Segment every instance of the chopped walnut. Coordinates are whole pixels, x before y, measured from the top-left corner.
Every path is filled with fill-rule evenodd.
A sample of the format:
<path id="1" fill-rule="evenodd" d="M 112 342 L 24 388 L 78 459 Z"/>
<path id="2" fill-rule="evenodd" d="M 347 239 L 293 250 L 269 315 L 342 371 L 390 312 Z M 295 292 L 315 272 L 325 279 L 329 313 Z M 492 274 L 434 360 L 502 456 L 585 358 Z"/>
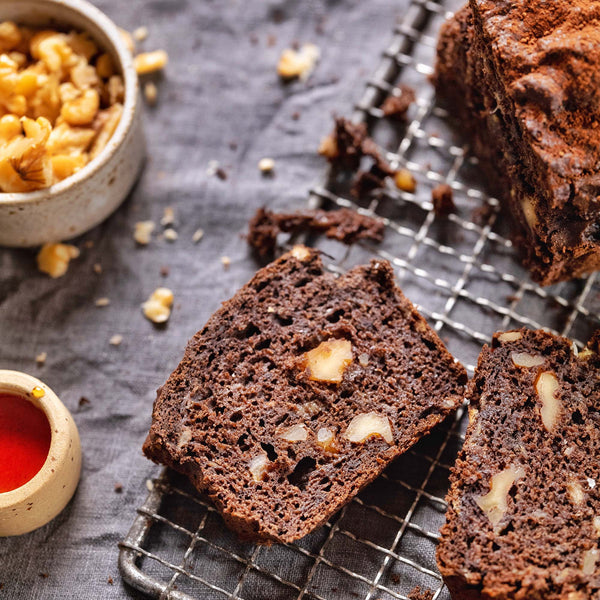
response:
<path id="1" fill-rule="evenodd" d="M 160 221 L 161 226 L 169 226 L 175 224 L 175 214 L 174 209 L 170 206 L 165 207 L 163 212 L 163 216 Z"/>
<path id="2" fill-rule="evenodd" d="M 600 560 L 600 550 L 597 548 L 592 548 L 585 551 L 584 550 L 581 570 L 584 575 L 592 575 L 595 573 L 597 564 Z"/>
<path id="3" fill-rule="evenodd" d="M 393 435 L 388 417 L 372 412 L 360 414 L 354 417 L 348 426 L 343 436 L 351 442 L 362 443 L 371 437 L 382 437 L 389 445 L 393 444 Z"/>
<path id="4" fill-rule="evenodd" d="M 19 37 L 18 51 L 5 50 L 0 56 L 0 138 L 0 192 L 25 192 L 45 188 L 72 175 L 85 166 L 108 142 L 109 137 L 95 124 L 102 112 L 110 109 L 114 104 L 123 100 L 123 87 L 121 75 L 116 74 L 110 55 L 102 52 L 88 34 L 73 32 L 65 33 L 48 29 L 40 30 L 21 28 L 11 22 L 0 23 L 0 48 L 7 48 Z M 120 93 L 111 93 L 112 80 L 120 80 Z"/>
<path id="5" fill-rule="evenodd" d="M 309 373 L 310 379 L 314 381 L 321 381 L 331 383 L 341 383 L 344 372 L 348 366 L 352 363 L 353 358 L 351 341 L 345 340 L 332 339 L 323 342 L 313 349 L 307 352 L 304 357 L 304 363 Z"/>
<path id="6" fill-rule="evenodd" d="M 132 37 L 133 37 L 135 41 L 144 41 L 148 36 L 148 31 L 147 27 L 143 26 L 140 26 L 135 29 L 132 33 Z"/>
<path id="7" fill-rule="evenodd" d="M 109 340 L 109 344 L 114 346 L 118 346 L 122 343 L 123 337 L 123 336 L 119 334 L 114 334 Z"/>
<path id="8" fill-rule="evenodd" d="M 299 423 L 285 428 L 279 433 L 279 437 L 290 442 L 307 441 L 309 432 L 304 424 Z"/>
<path id="9" fill-rule="evenodd" d="M 155 228 L 155 223 L 152 221 L 141 221 L 136 223 L 133 236 L 136 242 L 141 245 L 146 245 L 150 243 L 151 239 L 151 235 Z"/>
<path id="10" fill-rule="evenodd" d="M 307 79 L 320 57 L 320 50 L 315 44 L 304 44 L 298 51 L 290 48 L 284 50 L 281 55 L 278 63 L 277 70 L 279 76 L 284 79 L 291 79 L 297 77 L 303 80 Z"/>
<path id="11" fill-rule="evenodd" d="M 361 366 L 364 367 L 368 366 L 369 362 L 369 355 L 365 353 L 361 353 L 358 357 L 358 361 Z"/>
<path id="12" fill-rule="evenodd" d="M 508 495 L 511 488 L 515 482 L 524 477 L 525 473 L 524 469 L 520 467 L 511 466 L 492 476 L 490 483 L 490 491 L 486 494 L 476 499 L 476 502 L 479 507 L 486 515 L 494 527 L 498 525 L 505 515 L 508 508 Z"/>
<path id="13" fill-rule="evenodd" d="M 337 447 L 334 430 L 326 427 L 321 427 L 317 432 L 317 444 L 324 450 L 328 452 L 337 452 L 338 448 Z"/>
<path id="14" fill-rule="evenodd" d="M 144 83 L 143 89 L 144 97 L 146 101 L 150 106 L 154 106 L 156 104 L 158 97 L 158 88 L 154 83 L 149 81 Z"/>
<path id="15" fill-rule="evenodd" d="M 79 257 L 80 253 L 79 248 L 67 244 L 57 243 L 55 244 L 46 244 L 42 247 L 37 256 L 37 261 L 38 269 L 54 278 L 62 277 L 67 271 L 70 260 Z"/>
<path id="16" fill-rule="evenodd" d="M 142 309 L 145 316 L 151 321 L 155 323 L 165 323 L 169 318 L 174 298 L 173 292 L 167 288 L 157 288 L 151 295 L 147 301 L 142 304 Z"/>
<path id="17" fill-rule="evenodd" d="M 307 247 L 300 245 L 295 245 L 290 252 L 292 256 L 301 261 L 307 260 L 311 255 L 310 251 Z"/>
<path id="18" fill-rule="evenodd" d="M 498 335 L 498 340 L 501 342 L 511 342 L 516 341 L 522 338 L 522 336 L 521 332 L 517 331 L 507 331 L 509 332 L 505 332 Z"/>
<path id="19" fill-rule="evenodd" d="M 396 185 L 400 190 L 410 193 L 414 193 L 416 189 L 416 181 L 414 177 L 410 171 L 406 169 L 400 169 L 395 173 L 394 177 L 394 181 Z"/>
<path id="20" fill-rule="evenodd" d="M 252 459 L 249 464 L 249 470 L 255 482 L 259 482 L 263 480 L 268 468 L 269 461 L 267 456 L 265 453 L 261 453 L 253 458 Z"/>
<path id="21" fill-rule="evenodd" d="M 318 403 L 313 401 L 310 401 L 298 406 L 298 414 L 304 418 L 309 419 L 321 412 L 321 409 Z"/>
<path id="22" fill-rule="evenodd" d="M 134 57 L 134 65 L 136 72 L 140 75 L 151 73 L 160 70 L 164 69 L 168 61 L 168 54 L 163 50 L 157 50 L 150 52 L 140 53 Z"/>
<path id="23" fill-rule="evenodd" d="M 275 165 L 275 161 L 271 158 L 263 158 L 259 161 L 258 166 L 259 170 L 264 174 L 271 174 L 274 169 Z"/>
<path id="24" fill-rule="evenodd" d="M 334 135 L 328 135 L 322 139 L 318 148 L 318 153 L 323 156 L 330 160 L 334 159 L 339 155 L 339 151 L 337 141 Z"/>
<path id="25" fill-rule="evenodd" d="M 537 227 L 538 223 L 538 218 L 536 213 L 535 202 L 533 198 L 529 197 L 525 197 L 522 201 L 521 206 L 526 222 L 530 229 L 534 231 Z"/>
<path id="26" fill-rule="evenodd" d="M 173 242 L 177 240 L 178 239 L 178 235 L 175 229 L 171 228 L 167 228 L 163 233 L 164 237 L 167 241 Z"/>
<path id="27" fill-rule="evenodd" d="M 575 479 L 571 479 L 566 486 L 567 492 L 569 496 L 570 501 L 575 505 L 582 505 L 585 500 L 585 494 L 582 485 Z"/>
<path id="28" fill-rule="evenodd" d="M 596 537 L 600 538 L 600 516 L 595 516 L 593 519 L 593 525 Z"/>
<path id="29" fill-rule="evenodd" d="M 537 394 L 542 404 L 541 409 L 541 417 L 543 425 L 548 432 L 552 432 L 560 413 L 560 403 L 556 396 L 559 386 L 556 376 L 551 372 L 542 372 L 538 377 L 535 385 Z"/>
<path id="30" fill-rule="evenodd" d="M 511 352 L 511 359 L 514 365 L 518 367 L 529 368 L 537 366 L 544 364 L 545 360 L 542 356 L 519 352 Z"/>

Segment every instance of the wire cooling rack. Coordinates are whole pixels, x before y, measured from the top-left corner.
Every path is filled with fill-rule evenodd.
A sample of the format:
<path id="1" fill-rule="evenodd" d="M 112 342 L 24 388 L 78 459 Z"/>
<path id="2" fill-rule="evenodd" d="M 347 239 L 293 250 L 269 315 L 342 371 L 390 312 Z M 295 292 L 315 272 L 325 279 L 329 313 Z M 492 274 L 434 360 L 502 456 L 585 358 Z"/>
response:
<path id="1" fill-rule="evenodd" d="M 447 123 L 452 116 L 435 106 L 433 90 L 426 78 L 431 75 L 437 35 L 441 23 L 458 5 L 456 0 L 441 1 L 413 0 L 354 112 L 353 120 L 368 122 L 370 132 L 392 166 L 408 168 L 418 180 L 415 194 L 401 192 L 391 185 L 357 201 L 347 194 L 343 175 L 310 192 L 310 205 L 350 207 L 386 219 L 386 237 L 377 247 L 363 243 L 347 250 L 334 242 L 322 241 L 317 245 L 333 259 L 329 267 L 341 271 L 378 255 L 394 264 L 401 288 L 433 325 L 452 352 L 472 371 L 482 344 L 488 342 L 493 331 L 524 326 L 541 328 L 568 336 L 580 347 L 600 324 L 600 289 L 594 276 L 546 288 L 535 285 L 519 265 L 499 211 L 498 201 L 485 193 L 476 160 L 470 156 Z M 241 543 L 226 529 L 216 511 L 199 496 L 185 479 L 165 469 L 156 479 L 125 540 L 120 545 L 120 570 L 126 582 L 153 598 L 181 600 L 198 599 L 289 600 L 406 599 L 416 584 L 433 592 L 435 600 L 450 598 L 434 563 L 437 533 L 444 519 L 448 472 L 463 441 L 464 409 L 390 466 L 387 471 L 320 529 L 291 545 L 264 547 Z M 412 86 L 418 93 L 406 123 L 398 125 L 382 119 L 381 103 L 401 83 Z M 452 186 L 457 211 L 442 220 L 434 217 L 430 190 L 442 182 Z"/>

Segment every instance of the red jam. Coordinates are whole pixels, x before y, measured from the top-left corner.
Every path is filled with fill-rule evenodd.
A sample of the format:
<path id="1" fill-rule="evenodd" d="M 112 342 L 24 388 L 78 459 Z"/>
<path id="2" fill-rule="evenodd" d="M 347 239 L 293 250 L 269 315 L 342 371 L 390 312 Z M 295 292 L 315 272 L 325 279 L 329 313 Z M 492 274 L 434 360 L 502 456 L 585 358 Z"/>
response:
<path id="1" fill-rule="evenodd" d="M 49 452 L 51 437 L 50 425 L 44 413 L 31 402 L 19 396 L 0 392 L 0 493 L 13 490 L 25 484 L 35 476 L 44 464 Z"/>

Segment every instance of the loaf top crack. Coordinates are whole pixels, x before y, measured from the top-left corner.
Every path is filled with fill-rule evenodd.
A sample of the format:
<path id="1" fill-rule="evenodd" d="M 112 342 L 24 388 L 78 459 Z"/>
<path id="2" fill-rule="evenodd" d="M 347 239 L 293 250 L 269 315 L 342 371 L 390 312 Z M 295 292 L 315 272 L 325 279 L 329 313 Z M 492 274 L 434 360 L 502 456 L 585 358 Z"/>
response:
<path id="1" fill-rule="evenodd" d="M 152 426 L 143 448 L 148 457 L 182 472 L 215 504 L 229 526 L 243 538 L 261 542 L 287 542 L 300 538 L 323 523 L 398 457 L 458 407 L 464 398 L 465 371 L 394 283 L 393 271 L 388 261 L 374 260 L 337 277 L 325 270 L 318 252 L 298 247 L 261 270 L 211 317 L 204 328 L 191 339 L 181 362 L 158 393 L 154 406 Z"/>

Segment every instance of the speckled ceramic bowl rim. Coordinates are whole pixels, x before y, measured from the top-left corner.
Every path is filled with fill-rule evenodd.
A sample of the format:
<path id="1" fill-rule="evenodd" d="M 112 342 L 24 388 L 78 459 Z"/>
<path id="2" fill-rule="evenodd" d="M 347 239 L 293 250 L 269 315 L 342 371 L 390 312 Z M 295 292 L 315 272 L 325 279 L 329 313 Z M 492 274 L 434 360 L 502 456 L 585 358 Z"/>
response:
<path id="1" fill-rule="evenodd" d="M 93 22 L 101 29 L 108 39 L 118 59 L 124 81 L 125 95 L 123 107 L 123 113 L 115 131 L 106 146 L 99 155 L 74 174 L 47 188 L 30 192 L 12 193 L 0 193 L 0 203 L 7 205 L 21 205 L 40 201 L 59 195 L 68 189 L 82 184 L 107 161 L 124 140 L 133 120 L 135 105 L 137 101 L 138 83 L 137 75 L 134 66 L 132 53 L 128 50 L 116 25 L 100 10 L 85 0 L 42 0 L 51 8 L 53 4 L 65 7 Z M 0 12 L 2 6 L 0 1 Z"/>
<path id="2" fill-rule="evenodd" d="M 5 509 L 21 501 L 24 497 L 28 497 L 38 492 L 49 479 L 48 468 L 52 462 L 50 457 L 54 456 L 58 464 L 68 449 L 59 450 L 60 444 L 59 438 L 64 427 L 62 419 L 68 412 L 58 397 L 46 384 L 34 377 L 18 371 L 0 370 L 0 393 L 9 393 L 25 398 L 43 411 L 49 423 L 51 430 L 51 441 L 46 460 L 38 472 L 31 479 L 21 486 L 7 492 L 0 493 L 0 510 Z M 32 397 L 31 392 L 36 385 L 44 389 L 45 395 L 39 399 Z"/>

